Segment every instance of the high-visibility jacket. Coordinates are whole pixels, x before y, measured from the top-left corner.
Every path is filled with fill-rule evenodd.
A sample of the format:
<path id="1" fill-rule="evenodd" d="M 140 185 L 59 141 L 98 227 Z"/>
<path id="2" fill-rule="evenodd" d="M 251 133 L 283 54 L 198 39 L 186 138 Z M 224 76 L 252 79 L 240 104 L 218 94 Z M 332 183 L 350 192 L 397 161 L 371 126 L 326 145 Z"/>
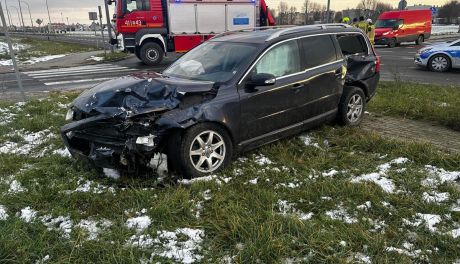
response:
<path id="1" fill-rule="evenodd" d="M 368 33 L 367 34 L 370 40 L 373 45 L 375 44 L 375 25 L 369 25 L 368 29 Z"/>
<path id="2" fill-rule="evenodd" d="M 356 27 L 360 29 L 365 33 L 367 34 L 369 30 L 369 24 L 365 21 L 361 21 L 359 22 L 358 22 Z"/>

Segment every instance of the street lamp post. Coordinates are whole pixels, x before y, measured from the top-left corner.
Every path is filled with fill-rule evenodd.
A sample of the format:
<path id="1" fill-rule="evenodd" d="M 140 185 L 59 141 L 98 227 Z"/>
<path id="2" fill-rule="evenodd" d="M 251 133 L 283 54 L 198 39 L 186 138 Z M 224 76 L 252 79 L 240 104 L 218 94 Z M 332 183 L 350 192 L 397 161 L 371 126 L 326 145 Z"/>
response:
<path id="1" fill-rule="evenodd" d="M 20 13 L 21 16 L 20 16 L 22 23 L 23 31 L 25 31 L 25 26 L 23 16 L 21 2 L 22 1 L 18 0 L 19 7 Z"/>
<path id="2" fill-rule="evenodd" d="M 327 5 L 327 10 L 326 23 L 329 23 L 330 19 L 330 0 L 328 0 Z"/>
<path id="3" fill-rule="evenodd" d="M 49 0 L 45 0 L 46 2 L 47 11 L 49 20 L 49 28 L 48 30 L 50 34 L 52 28 L 52 24 L 50 16 L 48 1 Z"/>
<path id="4" fill-rule="evenodd" d="M 7 3 L 7 1 L 5 0 L 4 3 L 5 1 L 5 6 L 7 13 L 7 14 L 8 19 L 9 23 L 10 28 L 12 23 L 11 22 L 11 18 Z"/>
<path id="5" fill-rule="evenodd" d="M 20 2 L 22 2 L 26 4 L 27 5 L 30 18 L 32 29 L 34 28 L 33 20 L 32 19 L 30 7 L 29 3 L 23 0 L 20 0 Z"/>

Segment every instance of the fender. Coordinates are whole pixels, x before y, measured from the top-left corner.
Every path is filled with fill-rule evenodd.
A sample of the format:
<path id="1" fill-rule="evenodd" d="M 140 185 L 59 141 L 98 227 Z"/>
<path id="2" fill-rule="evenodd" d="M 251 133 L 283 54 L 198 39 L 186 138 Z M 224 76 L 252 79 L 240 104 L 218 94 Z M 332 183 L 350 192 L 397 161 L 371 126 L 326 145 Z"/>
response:
<path id="1" fill-rule="evenodd" d="M 137 46 L 141 46 L 143 42 L 147 39 L 152 38 L 158 39 L 161 41 L 163 49 L 166 53 L 166 45 L 165 41 L 163 37 L 163 34 L 167 34 L 167 29 L 165 28 L 156 28 L 154 29 L 142 29 L 137 32 L 135 37 L 136 45 Z"/>
<path id="2" fill-rule="evenodd" d="M 438 55 L 444 55 L 450 58 L 452 64 L 454 64 L 455 59 L 453 57 L 449 52 L 443 51 L 435 51 L 434 53 L 428 56 L 427 61 L 429 61 L 433 56 Z"/>

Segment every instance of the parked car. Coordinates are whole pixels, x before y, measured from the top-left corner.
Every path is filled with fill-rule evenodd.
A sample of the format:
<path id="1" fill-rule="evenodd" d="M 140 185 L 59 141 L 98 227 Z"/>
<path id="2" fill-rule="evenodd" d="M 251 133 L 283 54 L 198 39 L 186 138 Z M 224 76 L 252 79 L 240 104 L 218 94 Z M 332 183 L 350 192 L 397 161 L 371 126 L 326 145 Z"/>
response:
<path id="1" fill-rule="evenodd" d="M 346 25 L 332 24 L 275 29 L 253 30 L 246 32 L 226 33 L 200 45 L 176 61 L 162 73 L 142 73 L 102 83 L 83 93 L 71 105 L 66 119 L 72 122 L 64 126 L 61 131 L 65 144 L 74 157 L 82 158 L 100 170 L 104 168 L 130 174 L 152 175 L 152 167 L 157 167 L 160 153 L 166 159 L 169 169 L 187 177 L 196 177 L 215 172 L 227 166 L 235 155 L 292 135 L 334 119 L 345 125 L 356 126 L 363 120 L 366 103 L 374 96 L 379 79 L 380 59 L 376 55 L 366 35 L 359 30 Z"/>
<path id="2" fill-rule="evenodd" d="M 452 68 L 460 68 L 460 39 L 455 41 L 443 43 L 427 47 L 421 49 L 416 53 L 414 61 L 416 65 L 423 67 L 427 67 L 429 70 L 437 72 L 443 72 L 447 71 Z"/>
<path id="3" fill-rule="evenodd" d="M 391 48 L 396 46 L 403 42 L 410 42 L 414 41 L 418 46 L 431 36 L 432 24 L 432 14 L 431 10 L 400 10 L 398 11 L 389 11 L 381 14 L 376 22 L 375 43 L 377 45 L 386 45 Z"/>

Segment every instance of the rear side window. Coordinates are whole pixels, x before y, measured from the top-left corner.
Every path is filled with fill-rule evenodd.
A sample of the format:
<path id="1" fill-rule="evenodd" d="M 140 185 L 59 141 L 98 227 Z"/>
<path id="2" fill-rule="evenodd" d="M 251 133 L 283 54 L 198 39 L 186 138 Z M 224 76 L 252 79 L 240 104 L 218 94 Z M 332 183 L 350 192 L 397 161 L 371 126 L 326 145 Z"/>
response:
<path id="1" fill-rule="evenodd" d="M 297 43 L 297 41 L 293 40 L 276 46 L 267 52 L 259 61 L 256 65 L 254 74 L 261 73 L 266 73 L 271 74 L 278 78 L 283 76 L 300 72 L 300 60 L 299 49 Z"/>
<path id="2" fill-rule="evenodd" d="M 369 53 L 367 44 L 363 36 L 359 34 L 349 34 L 345 35 L 339 35 L 337 36 L 338 42 L 342 52 L 344 56 L 351 55 L 366 55 Z"/>
<path id="3" fill-rule="evenodd" d="M 337 61 L 337 55 L 335 47 L 333 41 L 329 35 L 325 35 L 323 36 L 316 36 L 304 38 L 300 40 L 301 46 L 303 50 L 304 58 L 306 69 L 312 68 L 332 62 Z"/>

